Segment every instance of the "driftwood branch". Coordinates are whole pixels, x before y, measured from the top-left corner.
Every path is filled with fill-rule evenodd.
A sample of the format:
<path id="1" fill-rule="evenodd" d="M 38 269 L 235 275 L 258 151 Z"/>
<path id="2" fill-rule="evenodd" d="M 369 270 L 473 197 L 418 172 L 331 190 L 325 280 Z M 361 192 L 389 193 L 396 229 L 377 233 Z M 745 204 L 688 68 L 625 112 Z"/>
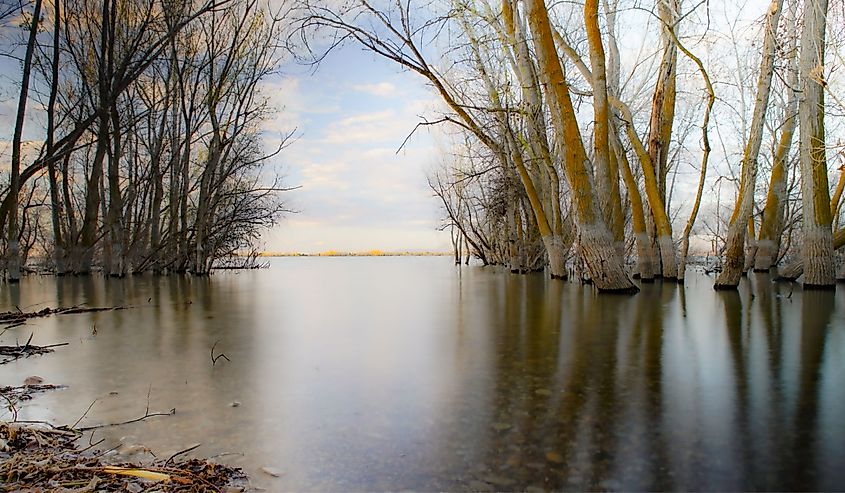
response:
<path id="1" fill-rule="evenodd" d="M 123 306 L 107 307 L 92 307 L 72 306 L 74 307 L 56 308 L 45 308 L 41 310 L 33 312 L 22 312 L 19 308 L 15 311 L 4 312 L 0 313 L 0 324 L 11 326 L 22 325 L 27 319 L 45 317 L 53 315 L 72 314 L 96 312 L 106 311 L 121 310 L 127 308 Z"/>
<path id="2" fill-rule="evenodd" d="M 68 343 L 61 343 L 42 346 L 32 345 L 31 342 L 33 335 L 31 333 L 25 345 L 21 346 L 17 345 L 13 346 L 0 346 L 0 356 L 8 356 L 10 357 L 0 360 L 0 365 L 5 364 L 23 357 L 28 357 L 34 355 L 39 355 L 49 353 L 53 351 L 53 348 L 68 345 Z"/>

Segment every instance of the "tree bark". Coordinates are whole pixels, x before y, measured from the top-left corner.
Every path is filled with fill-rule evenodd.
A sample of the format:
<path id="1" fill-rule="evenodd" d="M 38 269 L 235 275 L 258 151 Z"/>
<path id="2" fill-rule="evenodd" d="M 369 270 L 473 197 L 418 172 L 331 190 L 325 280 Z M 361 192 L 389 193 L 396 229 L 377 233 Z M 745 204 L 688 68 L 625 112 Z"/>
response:
<path id="1" fill-rule="evenodd" d="M 9 196 L 11 197 L 11 205 L 7 227 L 7 272 L 8 280 L 14 283 L 19 282 L 21 273 L 21 263 L 19 239 L 18 202 L 21 182 L 20 172 L 22 137 L 29 87 L 29 82 L 39 23 L 41 15 L 41 0 L 35 0 L 27 45 L 23 62 L 22 78 L 13 136 L 11 163 Z"/>
<path id="2" fill-rule="evenodd" d="M 776 36 L 782 8 L 783 0 L 772 0 L 768 9 L 764 31 L 762 57 L 756 91 L 756 97 L 749 134 L 743 153 L 739 194 L 729 224 L 725 247 L 725 259 L 722 271 L 717 278 L 714 287 L 718 289 L 736 289 L 745 266 L 745 253 L 746 233 L 750 217 L 753 211 L 755 188 L 758 167 L 757 161 L 762 140 L 763 129 L 772 82 L 777 44 Z"/>
<path id="3" fill-rule="evenodd" d="M 564 162 L 567 176 L 572 190 L 581 248 L 596 287 L 601 291 L 634 292 L 638 290 L 625 273 L 623 262 L 613 245 L 613 237 L 600 212 L 588 161 L 570 97 L 569 90 L 555 46 L 546 8 L 543 0 L 528 0 L 526 4 L 529 24 L 534 34 L 533 38 L 539 66 L 545 88 L 560 149 L 565 150 Z"/>
<path id="4" fill-rule="evenodd" d="M 824 101 L 823 76 L 826 16 L 828 5 L 827 0 L 807 0 L 805 4 L 804 25 L 801 40 L 799 67 L 803 96 L 799 103 L 800 153 L 804 236 L 802 250 L 804 266 L 804 287 L 835 287 L 835 275 L 831 226 L 832 222 L 824 138 Z"/>

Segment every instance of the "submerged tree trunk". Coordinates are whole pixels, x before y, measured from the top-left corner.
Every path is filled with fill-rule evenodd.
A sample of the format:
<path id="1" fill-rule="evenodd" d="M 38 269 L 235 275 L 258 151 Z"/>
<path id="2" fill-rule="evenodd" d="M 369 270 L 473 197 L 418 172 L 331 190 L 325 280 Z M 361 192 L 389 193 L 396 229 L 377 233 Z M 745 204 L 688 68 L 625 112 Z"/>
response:
<path id="1" fill-rule="evenodd" d="M 35 0 L 27 46 L 23 62 L 23 70 L 12 144 L 12 151 L 9 194 L 11 202 L 7 227 L 7 274 L 10 282 L 18 282 L 20 278 L 21 261 L 19 240 L 18 201 L 20 190 L 20 172 L 22 137 L 29 87 L 29 81 L 39 22 L 41 17 L 41 0 Z"/>
<path id="2" fill-rule="evenodd" d="M 622 113 L 625 122 L 627 135 L 639 159 L 643 173 L 646 196 L 652 213 L 662 268 L 663 277 L 669 279 L 675 279 L 677 274 L 677 266 L 671 225 L 665 209 L 663 200 L 660 195 L 659 182 L 653 162 L 633 127 L 633 118 L 629 108 L 620 101 L 614 100 L 615 105 Z M 656 261 L 654 263 L 655 273 L 661 272 Z"/>
<path id="3" fill-rule="evenodd" d="M 675 111 L 676 95 L 677 43 L 672 31 L 675 27 L 679 6 L 678 0 L 656 0 L 658 17 L 661 22 L 661 60 L 652 100 L 651 111 L 647 141 L 647 153 L 653 166 L 656 192 L 663 210 L 659 212 L 655 209 L 656 204 L 649 195 L 648 205 L 651 210 L 647 217 L 647 230 L 651 231 L 652 248 L 660 249 L 662 244 L 668 246 L 670 242 L 666 241 L 665 225 L 660 225 L 661 215 L 668 215 L 666 180 L 669 164 L 668 159 Z M 673 243 L 671 252 L 659 251 L 662 263 L 655 264 L 656 275 L 674 279 L 676 273 L 675 253 Z M 671 226 L 667 235 L 671 239 Z M 647 184 L 647 194 L 651 193 Z M 670 264 L 665 263 L 671 258 Z"/>
<path id="4" fill-rule="evenodd" d="M 802 34 L 799 66 L 803 97 L 799 103 L 800 152 L 803 216 L 803 237 L 802 255 L 804 266 L 804 287 L 831 287 L 835 285 L 835 277 L 831 226 L 832 222 L 824 138 L 824 95 L 823 91 L 825 31 L 828 0 L 807 0 L 805 4 L 804 25 Z"/>
<path id="5" fill-rule="evenodd" d="M 618 134 L 614 131 L 611 135 L 611 142 L 622 172 L 622 176 L 627 189 L 632 211 L 632 229 L 635 241 L 637 256 L 637 264 L 636 271 L 642 281 L 654 281 L 654 251 L 651 247 L 651 243 L 646 232 L 643 203 L 636 179 L 633 175 L 628 159 L 618 139 Z"/>
<path id="6" fill-rule="evenodd" d="M 787 199 L 787 164 L 788 154 L 797 120 L 794 111 L 797 104 L 797 93 L 792 90 L 791 100 L 788 110 L 787 120 L 784 125 L 774 158 L 774 164 L 771 172 L 770 183 L 762 218 L 755 259 L 754 270 L 760 272 L 770 271 L 779 256 L 781 237 L 783 229 L 784 212 Z"/>
<path id="7" fill-rule="evenodd" d="M 725 248 L 725 259 L 722 272 L 717 277 L 714 288 L 719 289 L 736 289 L 745 266 L 745 253 L 746 233 L 750 217 L 753 211 L 755 188 L 758 167 L 757 163 L 772 81 L 777 44 L 776 37 L 783 0 L 772 0 L 767 13 L 759 77 L 757 82 L 756 97 L 749 134 L 744 150 L 741 168 L 741 178 L 738 198 L 729 225 Z"/>
<path id="8" fill-rule="evenodd" d="M 803 256 L 800 256 L 779 270 L 775 279 L 782 281 L 795 281 L 805 272 L 804 267 L 805 265 Z M 832 235 L 832 246 L 833 250 L 838 250 L 843 247 L 845 247 L 845 229 L 841 229 Z"/>
<path id="9" fill-rule="evenodd" d="M 47 132 L 45 146 L 45 153 L 47 157 L 52 157 L 55 134 L 55 111 L 58 88 L 60 53 L 61 19 L 60 1 L 54 1 L 54 18 L 50 90 L 47 108 Z M 62 221 L 61 217 L 62 205 L 60 200 L 57 177 L 56 162 L 51 159 L 48 165 L 48 173 L 51 208 L 51 221 L 53 236 L 53 259 L 56 275 L 64 275 L 66 271 L 64 240 L 62 232 Z M 66 175 L 62 179 L 67 180 Z"/>
<path id="10" fill-rule="evenodd" d="M 559 140 L 559 148 L 565 151 L 564 162 L 569 184 L 572 189 L 580 243 L 584 258 L 597 288 L 602 291 L 637 292 L 637 288 L 626 275 L 623 263 L 613 244 L 613 237 L 600 212 L 594 185 L 589 169 L 589 164 L 583 144 L 561 64 L 556 51 L 547 12 L 543 0 L 530 0 L 526 2 L 529 24 L 532 30 L 536 53 L 552 116 L 556 136 Z"/>

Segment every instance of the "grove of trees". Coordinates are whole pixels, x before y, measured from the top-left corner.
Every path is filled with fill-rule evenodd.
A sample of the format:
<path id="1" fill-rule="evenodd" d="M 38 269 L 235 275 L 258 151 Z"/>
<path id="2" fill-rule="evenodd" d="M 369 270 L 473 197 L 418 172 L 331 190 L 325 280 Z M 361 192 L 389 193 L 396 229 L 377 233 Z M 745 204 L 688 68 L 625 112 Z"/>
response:
<path id="1" fill-rule="evenodd" d="M 765 272 L 780 264 L 779 276 L 793 280 L 802 274 L 806 287 L 827 287 L 835 285 L 835 250 L 845 245 L 839 214 L 843 180 L 835 180 L 844 149 L 837 136 L 844 110 L 841 93 L 843 6 L 822 0 L 775 0 L 732 6 L 681 0 L 594 0 L 548 3 L 538 0 L 453 0 L 421 2 L 354 0 L 337 3 L 302 0 L 299 33 L 317 58 L 340 43 L 354 43 L 424 78 L 442 101 L 441 117 L 421 124 L 450 124 L 451 153 L 429 177 L 430 186 L 443 205 L 459 262 L 465 249 L 486 264 L 501 264 L 516 273 L 547 268 L 552 277 L 567 278 L 572 267 L 601 291 L 636 291 L 630 277 L 684 279 L 691 241 L 711 240 L 720 259 L 716 289 L 735 289 L 743 273 L 753 269 Z M 739 27 L 738 17 L 756 7 L 758 21 Z M 700 217 L 704 195 L 710 199 L 706 217 Z"/>
<path id="2" fill-rule="evenodd" d="M 428 181 L 446 211 L 446 225 L 453 233 L 457 262 L 465 249 L 486 264 L 506 265 L 513 273 L 546 269 L 554 279 L 576 275 L 606 292 L 637 292 L 632 279 L 684 279 L 693 242 L 708 242 L 718 259 L 716 289 L 735 289 L 745 271 L 776 269 L 780 279 L 803 278 L 805 287 L 831 287 L 836 282 L 836 250 L 845 245 L 841 211 L 845 149 L 840 138 L 845 110 L 841 88 L 845 34 L 845 5 L 827 0 L 758 0 L 738 6 L 691 0 L 591 0 L 551 3 L 540 0 L 408 0 L 292 0 L 275 10 L 254 0 L 101 0 L 34 0 L 0 15 L 22 15 L 24 34 L 15 53 L 23 69 L 8 179 L 0 190 L 0 247 L 8 279 L 18 279 L 21 265 L 39 243 L 50 255 L 56 272 L 88 273 L 95 265 L 114 275 L 146 270 L 208 272 L 215 259 L 253 244 L 261 228 L 272 225 L 285 210 L 277 192 L 285 189 L 262 174 L 264 162 L 282 148 L 264 151 L 260 124 L 270 111 L 260 85 L 278 66 L 282 50 L 315 64 L 337 45 L 352 44 L 422 77 L 439 99 L 442 111 L 419 125 L 440 125 L 450 150 Z M 43 142 L 24 153 L 22 138 L 26 113 L 34 106 L 46 116 Z M 739 21 L 753 9 L 757 21 Z"/>
<path id="3" fill-rule="evenodd" d="M 262 229 L 275 223 L 285 211 L 279 179 L 265 172 L 265 163 L 284 147 L 290 136 L 283 136 L 278 149 L 265 150 L 260 125 L 272 112 L 260 84 L 279 67 L 283 16 L 254 0 L 32 0 L 3 8 L 5 57 L 14 59 L 21 69 L 10 164 L 0 187 L 0 266 L 12 283 L 21 277 L 21 268 L 35 251 L 49 257 L 49 266 L 57 273 L 86 274 L 96 267 L 115 277 L 143 271 L 209 273 L 214 260 L 254 246 Z M 10 35 L 10 25 L 18 25 L 21 36 Z M 38 138 L 23 141 L 24 131 Z"/>

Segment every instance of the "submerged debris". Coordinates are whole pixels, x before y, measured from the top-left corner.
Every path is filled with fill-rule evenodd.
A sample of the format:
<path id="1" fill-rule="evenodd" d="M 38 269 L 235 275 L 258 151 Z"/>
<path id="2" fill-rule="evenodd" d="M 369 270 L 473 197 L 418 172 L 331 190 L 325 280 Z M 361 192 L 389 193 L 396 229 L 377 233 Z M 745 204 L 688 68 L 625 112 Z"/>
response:
<path id="1" fill-rule="evenodd" d="M 6 356 L 6 358 L 0 359 L 0 364 L 5 364 L 23 357 L 46 354 L 54 351 L 54 347 L 64 346 L 69 343 L 62 343 L 43 346 L 32 345 L 29 341 L 23 346 L 16 345 L 14 346 L 0 345 L 0 356 Z M 30 340 L 33 338 L 30 335 Z"/>
<path id="2" fill-rule="evenodd" d="M 0 387 L 0 394 L 12 402 L 31 400 L 34 394 L 51 390 L 56 390 L 66 388 L 65 386 L 48 384 L 34 384 L 26 383 L 26 381 L 34 377 L 28 377 L 25 381 L 25 385 L 19 386 L 10 386 Z"/>
<path id="3" fill-rule="evenodd" d="M 76 441 L 84 435 L 79 431 L 71 428 L 8 422 L 0 422 L 0 491 L 62 491 L 79 493 L 98 491 L 142 491 L 153 490 L 165 492 L 242 491 L 246 486 L 246 476 L 241 469 L 218 464 L 203 459 L 169 460 L 157 460 L 149 464 L 121 463 L 115 464 L 107 463 L 103 458 L 103 453 L 77 448 Z"/>
<path id="4" fill-rule="evenodd" d="M 72 306 L 74 307 L 54 308 L 48 307 L 38 311 L 30 312 L 24 312 L 20 310 L 0 313 L 0 325 L 21 325 L 28 319 L 45 317 L 53 315 L 85 313 L 106 311 L 121 310 L 126 308 L 122 306 L 108 307 L 92 307 Z"/>

